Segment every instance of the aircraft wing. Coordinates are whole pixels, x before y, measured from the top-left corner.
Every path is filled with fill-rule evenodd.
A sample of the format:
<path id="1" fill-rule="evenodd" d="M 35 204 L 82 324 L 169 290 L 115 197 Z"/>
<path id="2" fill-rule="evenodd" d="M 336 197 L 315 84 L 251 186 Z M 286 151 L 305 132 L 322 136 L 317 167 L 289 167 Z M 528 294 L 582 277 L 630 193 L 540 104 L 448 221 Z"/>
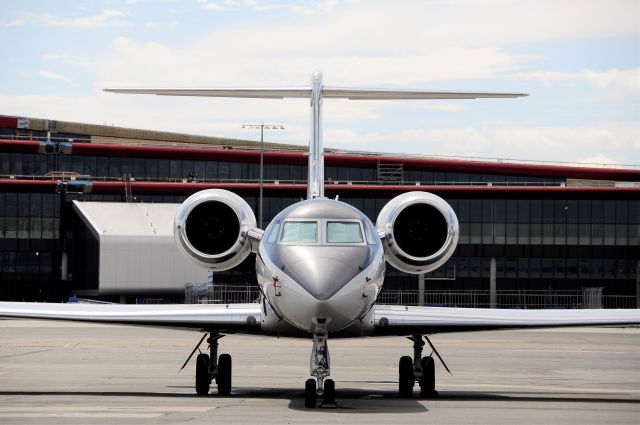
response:
<path id="1" fill-rule="evenodd" d="M 261 311 L 260 304 L 255 303 L 247 304 L 171 304 L 149 305 L 61 303 L 0 302 L 0 317 L 44 319 L 136 325 L 160 327 L 215 330 L 231 332 L 260 333 Z"/>
<path id="2" fill-rule="evenodd" d="M 476 331 L 503 329 L 553 327 L 570 326 L 615 325 L 640 324 L 640 309 L 609 309 L 531 310 L 429 307 L 399 306 L 375 305 L 374 310 L 374 335 L 402 335 Z"/>

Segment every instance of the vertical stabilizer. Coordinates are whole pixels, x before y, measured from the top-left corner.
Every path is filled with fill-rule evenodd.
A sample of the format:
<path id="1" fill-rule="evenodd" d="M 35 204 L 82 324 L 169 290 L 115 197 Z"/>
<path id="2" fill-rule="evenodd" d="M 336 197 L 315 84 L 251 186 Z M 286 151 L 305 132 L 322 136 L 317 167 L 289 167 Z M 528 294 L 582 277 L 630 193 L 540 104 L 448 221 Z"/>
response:
<path id="1" fill-rule="evenodd" d="M 319 197 L 324 197 L 324 151 L 322 137 L 322 73 L 317 71 L 312 74 L 311 81 L 312 86 L 310 102 L 311 110 L 311 124 L 309 146 L 308 173 L 308 178 L 307 199 L 311 199 Z"/>

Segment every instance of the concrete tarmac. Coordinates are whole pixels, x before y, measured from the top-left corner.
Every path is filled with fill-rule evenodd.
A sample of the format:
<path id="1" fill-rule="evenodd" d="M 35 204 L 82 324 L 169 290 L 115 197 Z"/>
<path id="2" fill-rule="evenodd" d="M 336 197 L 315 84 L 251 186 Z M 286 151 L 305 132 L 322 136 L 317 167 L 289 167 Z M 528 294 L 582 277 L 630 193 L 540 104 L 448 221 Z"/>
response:
<path id="1" fill-rule="evenodd" d="M 304 409 L 303 383 L 308 377 L 311 340 L 304 340 L 228 335 L 221 340 L 221 351 L 233 355 L 233 391 L 229 397 L 217 397 L 214 386 L 210 396 L 196 397 L 194 387 L 195 361 L 179 374 L 179 368 L 200 337 L 199 332 L 31 320 L 0 320 L 0 424 L 108 424 L 113 423 L 166 424 L 170 423 L 211 424 L 354 423 L 377 424 L 445 423 L 528 424 L 640 424 L 640 328 L 576 328 L 433 335 L 432 340 L 453 372 L 452 377 L 436 362 L 436 385 L 441 394 L 436 400 L 400 399 L 397 395 L 397 365 L 400 355 L 412 355 L 411 342 L 400 337 L 330 340 L 332 378 L 336 381 L 337 408 Z"/>

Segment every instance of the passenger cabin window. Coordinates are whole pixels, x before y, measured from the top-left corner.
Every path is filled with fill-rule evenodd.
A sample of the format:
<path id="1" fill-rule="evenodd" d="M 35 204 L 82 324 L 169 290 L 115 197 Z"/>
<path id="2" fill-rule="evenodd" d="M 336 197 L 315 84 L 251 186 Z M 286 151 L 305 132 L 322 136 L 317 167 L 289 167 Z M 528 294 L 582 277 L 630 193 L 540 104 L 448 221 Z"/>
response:
<path id="1" fill-rule="evenodd" d="M 317 222 L 295 221 L 288 221 L 284 223 L 281 242 L 308 243 L 316 243 L 317 241 L 318 226 Z"/>
<path id="2" fill-rule="evenodd" d="M 327 224 L 327 243 L 363 243 L 363 238 L 361 230 L 360 223 L 356 222 L 345 222 L 329 221 Z"/>

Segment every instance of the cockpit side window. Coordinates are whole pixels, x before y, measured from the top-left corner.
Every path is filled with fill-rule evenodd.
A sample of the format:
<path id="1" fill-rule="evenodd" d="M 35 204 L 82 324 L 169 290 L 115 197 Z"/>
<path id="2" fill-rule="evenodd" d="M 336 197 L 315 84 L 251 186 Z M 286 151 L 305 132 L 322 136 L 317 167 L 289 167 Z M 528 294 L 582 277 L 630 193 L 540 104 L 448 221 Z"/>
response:
<path id="1" fill-rule="evenodd" d="M 280 229 L 281 225 L 281 221 L 278 221 L 274 222 L 266 238 L 266 242 L 269 243 L 275 243 L 277 239 Z"/>
<path id="2" fill-rule="evenodd" d="M 360 222 L 351 222 L 329 221 L 327 223 L 327 243 L 360 243 L 364 242 Z"/>
<path id="3" fill-rule="evenodd" d="M 318 239 L 318 225 L 316 221 L 285 221 L 281 239 L 281 242 L 308 243 L 316 243 Z"/>

